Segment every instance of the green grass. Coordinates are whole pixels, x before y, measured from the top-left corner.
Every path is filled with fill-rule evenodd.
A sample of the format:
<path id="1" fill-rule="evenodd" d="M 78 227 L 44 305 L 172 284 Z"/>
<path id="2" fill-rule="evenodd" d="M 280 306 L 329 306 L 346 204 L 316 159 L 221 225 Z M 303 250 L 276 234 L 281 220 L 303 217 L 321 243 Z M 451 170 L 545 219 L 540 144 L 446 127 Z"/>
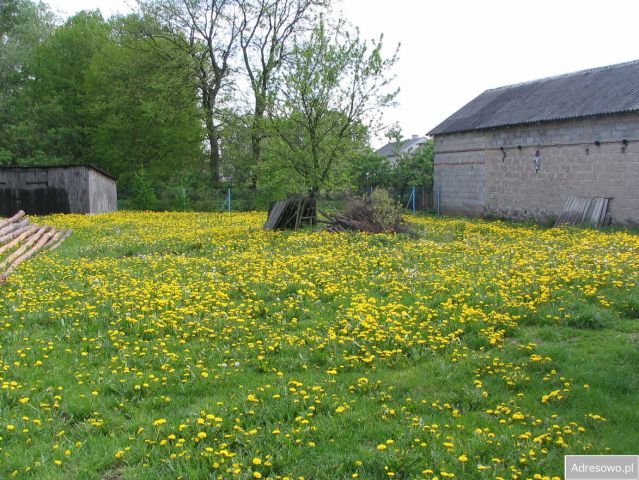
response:
<path id="1" fill-rule="evenodd" d="M 106 215 L 49 217 L 46 221 L 76 232 L 55 254 L 42 254 L 21 267 L 0 291 L 0 477 L 109 480 L 175 478 L 452 478 L 469 479 L 561 477 L 564 454 L 598 453 L 637 454 L 639 415 L 639 237 L 633 233 L 546 228 L 497 222 L 425 217 L 415 219 L 417 236 L 262 231 L 263 214 L 122 213 Z"/>

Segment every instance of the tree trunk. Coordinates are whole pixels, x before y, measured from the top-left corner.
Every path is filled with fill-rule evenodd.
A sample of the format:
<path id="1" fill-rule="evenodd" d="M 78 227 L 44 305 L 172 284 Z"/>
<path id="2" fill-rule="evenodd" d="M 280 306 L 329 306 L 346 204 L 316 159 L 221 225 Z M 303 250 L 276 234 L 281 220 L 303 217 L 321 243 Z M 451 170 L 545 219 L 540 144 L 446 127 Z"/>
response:
<path id="1" fill-rule="evenodd" d="M 209 159 L 209 170 L 210 168 L 212 187 L 218 187 L 220 180 L 220 159 L 221 159 L 219 147 L 219 136 L 217 130 L 213 125 L 209 128 L 207 119 L 207 135 L 210 146 Z"/>
<path id="2" fill-rule="evenodd" d="M 262 160 L 262 147 L 261 143 L 263 136 L 263 121 L 266 109 L 262 101 L 256 100 L 251 131 L 251 140 L 252 162 L 254 167 L 260 165 Z M 257 176 L 255 171 L 252 171 L 251 185 L 254 190 L 257 189 Z"/>
<path id="3" fill-rule="evenodd" d="M 219 184 L 220 178 L 220 162 L 219 135 L 214 122 L 214 111 L 213 106 L 214 98 L 205 81 L 202 81 L 201 89 L 202 97 L 202 105 L 208 141 L 210 149 L 209 154 L 209 167 L 211 175 L 212 188 L 216 188 Z"/>
<path id="4" fill-rule="evenodd" d="M 313 186 L 312 186 L 309 192 L 309 195 L 311 199 L 313 207 L 313 210 L 311 223 L 313 226 L 317 224 L 317 214 L 318 210 L 317 207 L 319 191 L 320 191 L 319 186 L 315 185 Z"/>

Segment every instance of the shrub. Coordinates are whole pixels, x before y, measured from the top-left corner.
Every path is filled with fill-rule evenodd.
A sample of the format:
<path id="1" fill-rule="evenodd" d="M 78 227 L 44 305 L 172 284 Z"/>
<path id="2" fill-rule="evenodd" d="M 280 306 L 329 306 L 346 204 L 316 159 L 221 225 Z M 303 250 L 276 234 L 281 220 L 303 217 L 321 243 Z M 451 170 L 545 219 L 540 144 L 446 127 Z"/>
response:
<path id="1" fill-rule="evenodd" d="M 401 207 L 399 203 L 392 198 L 386 190 L 379 188 L 373 191 L 371 195 L 351 199 L 347 202 L 345 216 L 342 220 L 342 226 L 347 225 L 353 229 L 372 233 L 393 232 L 402 232 L 406 231 L 406 227 L 403 222 L 401 216 Z"/>
<path id="2" fill-rule="evenodd" d="M 381 226 L 384 231 L 395 231 L 400 226 L 402 221 L 401 216 L 401 207 L 399 203 L 391 197 L 388 191 L 381 188 L 376 188 L 370 196 L 370 200 L 372 207 L 372 215 L 373 221 Z"/>

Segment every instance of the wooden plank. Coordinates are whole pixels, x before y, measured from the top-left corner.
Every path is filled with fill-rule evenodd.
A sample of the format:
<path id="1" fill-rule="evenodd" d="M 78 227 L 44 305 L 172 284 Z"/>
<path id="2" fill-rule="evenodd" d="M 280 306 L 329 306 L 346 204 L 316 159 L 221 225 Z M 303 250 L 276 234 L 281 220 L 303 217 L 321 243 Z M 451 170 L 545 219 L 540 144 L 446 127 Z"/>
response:
<path id="1" fill-rule="evenodd" d="M 609 198 L 602 197 L 586 198 L 571 196 L 566 201 L 564 209 L 560 214 L 555 223 L 555 226 L 566 225 L 587 225 L 596 228 L 602 228 L 611 217 L 607 213 Z"/>
<path id="2" fill-rule="evenodd" d="M 580 198 L 579 207 L 577 212 L 576 221 L 576 225 L 579 225 L 583 223 L 590 202 L 589 200 L 584 198 Z"/>
<path id="3" fill-rule="evenodd" d="M 570 196 L 567 202 L 567 203 L 564 214 L 562 219 L 561 224 L 569 224 L 571 220 L 576 204 L 577 200 L 575 196 Z"/>
<path id="4" fill-rule="evenodd" d="M 596 197 L 590 200 L 590 206 L 587 212 L 583 223 L 595 228 L 597 227 L 603 205 L 603 199 L 600 197 Z"/>
<path id="5" fill-rule="evenodd" d="M 264 226 L 265 229 L 274 229 L 278 222 L 287 202 L 285 201 L 277 201 L 269 214 L 267 221 Z"/>
<path id="6" fill-rule="evenodd" d="M 601 214 L 599 219 L 598 226 L 600 228 L 608 225 L 607 220 L 609 216 L 608 210 L 609 198 L 604 198 L 603 200 L 603 204 Z"/>
<path id="7" fill-rule="evenodd" d="M 295 224 L 294 229 L 298 229 L 300 225 L 300 221 L 302 214 L 303 209 L 305 205 L 305 199 L 301 199 L 297 202 L 296 207 L 297 211 L 296 213 Z"/>
<path id="8" fill-rule="evenodd" d="M 294 207 L 295 201 L 289 198 L 286 203 L 284 210 L 280 218 L 280 220 L 276 226 L 277 229 L 285 229 L 290 228 L 291 222 L 294 220 L 296 211 Z"/>
<path id="9" fill-rule="evenodd" d="M 563 210 L 560 214 L 555 223 L 555 227 L 562 225 L 565 221 L 567 214 L 568 209 L 572 198 L 572 196 L 568 196 L 565 203 Z"/>
<path id="10" fill-rule="evenodd" d="M 587 212 L 589 208 L 591 203 L 590 199 L 585 198 L 581 198 L 580 205 L 580 207 L 578 211 L 577 220 L 577 225 L 579 225 L 583 224 L 587 214 Z"/>
<path id="11" fill-rule="evenodd" d="M 588 209 L 587 209 L 584 221 L 584 224 L 591 226 L 593 226 L 593 218 L 595 218 L 600 208 L 599 198 L 592 198 L 590 201 Z"/>
<path id="12" fill-rule="evenodd" d="M 574 221 L 575 214 L 576 210 L 577 212 L 579 200 L 577 197 L 573 197 L 572 200 L 571 204 L 568 210 L 568 215 L 566 221 L 567 224 L 572 225 Z"/>
<path id="13" fill-rule="evenodd" d="M 315 219 L 316 205 L 314 199 L 299 195 L 295 195 L 285 200 L 281 200 L 275 203 L 271 209 L 264 228 L 273 230 L 286 229 L 298 229 L 304 224 L 313 224 Z"/>
<path id="14" fill-rule="evenodd" d="M 604 198 L 598 197 L 594 199 L 596 206 L 588 220 L 589 225 L 598 229 L 600 221 L 604 204 Z"/>

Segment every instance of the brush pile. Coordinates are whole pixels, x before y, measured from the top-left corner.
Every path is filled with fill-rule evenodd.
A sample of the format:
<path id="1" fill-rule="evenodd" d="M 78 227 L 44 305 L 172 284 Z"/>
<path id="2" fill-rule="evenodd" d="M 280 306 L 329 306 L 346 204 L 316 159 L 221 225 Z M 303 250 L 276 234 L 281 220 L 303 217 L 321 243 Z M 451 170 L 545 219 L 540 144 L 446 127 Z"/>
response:
<path id="1" fill-rule="evenodd" d="M 333 232 L 356 231 L 371 233 L 405 233 L 409 231 L 408 226 L 401 217 L 401 207 L 384 189 L 375 189 L 371 195 L 360 198 L 352 198 L 347 201 L 344 213 L 327 213 L 321 210 L 317 210 L 325 219 L 318 220 L 318 222 L 327 224 L 327 230 Z"/>
<path id="2" fill-rule="evenodd" d="M 0 284 L 4 283 L 9 275 L 13 272 L 18 265 L 32 257 L 42 250 L 55 250 L 71 234 L 71 230 L 58 230 L 51 226 L 31 224 L 24 211 L 21 210 L 13 216 L 7 219 L 0 219 L 0 256 L 10 251 L 10 254 L 0 262 Z"/>

